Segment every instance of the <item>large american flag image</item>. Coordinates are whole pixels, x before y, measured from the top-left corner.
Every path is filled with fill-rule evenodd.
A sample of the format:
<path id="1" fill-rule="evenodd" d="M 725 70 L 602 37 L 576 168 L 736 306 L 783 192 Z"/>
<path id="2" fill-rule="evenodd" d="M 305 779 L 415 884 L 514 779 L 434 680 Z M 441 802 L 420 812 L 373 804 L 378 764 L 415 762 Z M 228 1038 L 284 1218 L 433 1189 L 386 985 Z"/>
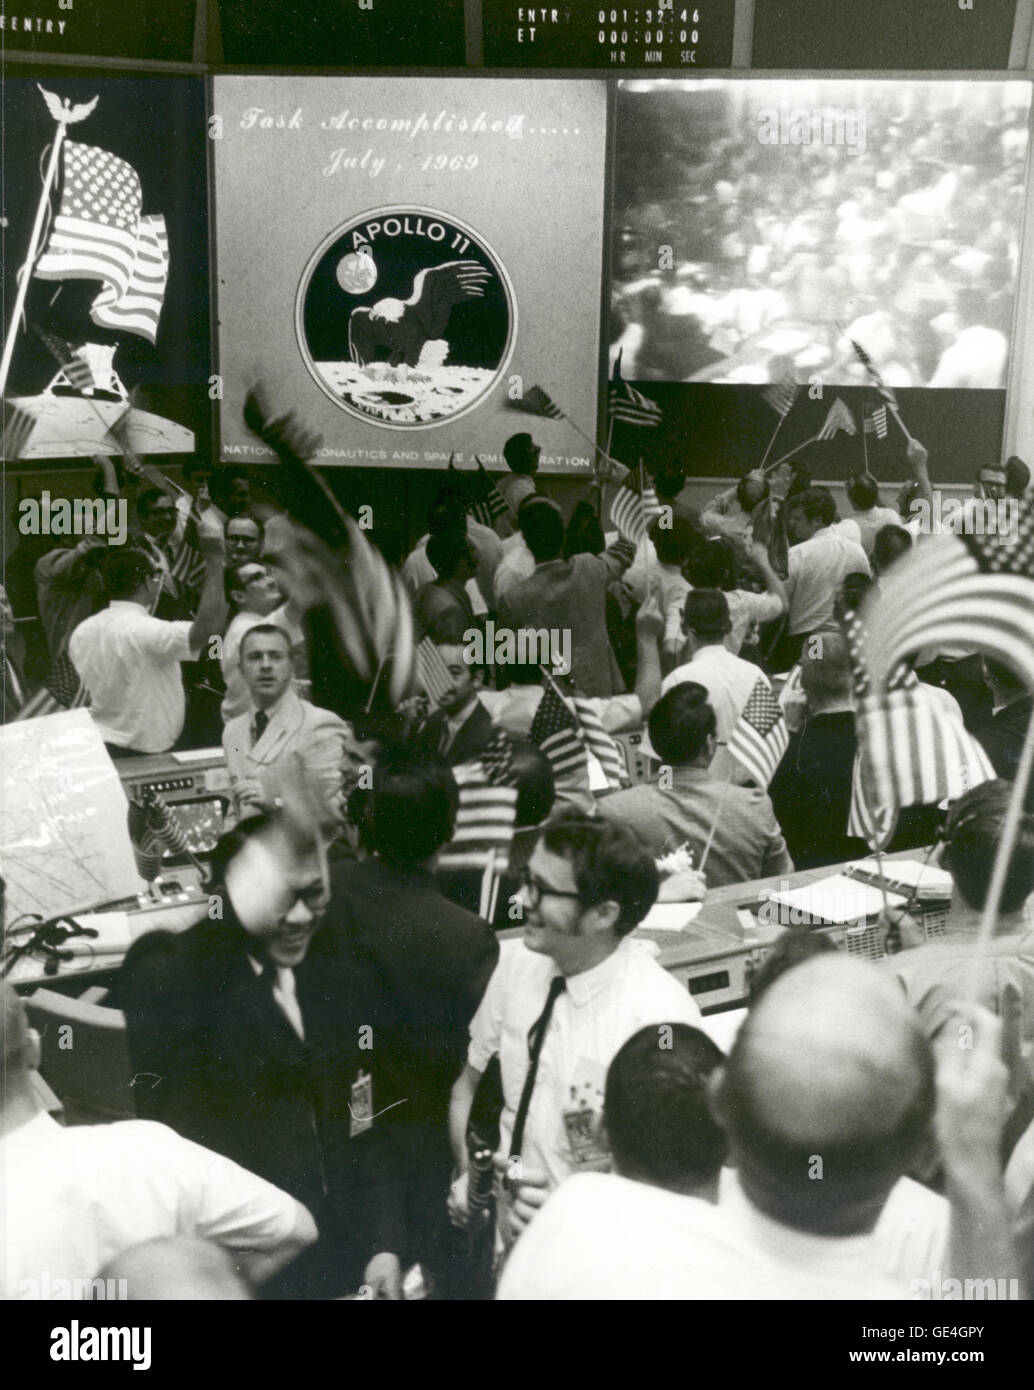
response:
<path id="1" fill-rule="evenodd" d="M 58 281 L 73 278 L 101 279 L 105 286 L 91 307 L 91 318 L 102 327 L 137 333 L 154 343 L 168 276 L 169 258 L 165 220 L 160 214 L 141 218 L 142 194 L 139 177 L 130 163 L 98 147 L 67 141 L 63 148 L 63 178 L 60 204 L 45 248 L 33 271 L 38 279 Z"/>
<path id="2" fill-rule="evenodd" d="M 137 254 L 137 231 L 143 202 L 139 177 L 129 163 L 99 148 L 68 141 L 63 148 L 63 181 L 61 201 L 47 245 L 33 273 L 40 279 L 95 278 L 105 281 L 122 296 L 128 291 Z"/>

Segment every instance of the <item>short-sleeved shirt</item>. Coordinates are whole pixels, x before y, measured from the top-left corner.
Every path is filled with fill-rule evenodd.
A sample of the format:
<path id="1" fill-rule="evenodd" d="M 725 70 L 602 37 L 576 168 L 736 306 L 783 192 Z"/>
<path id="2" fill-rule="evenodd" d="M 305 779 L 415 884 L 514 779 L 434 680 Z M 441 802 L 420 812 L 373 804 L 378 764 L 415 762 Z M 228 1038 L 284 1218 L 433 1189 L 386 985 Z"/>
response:
<path id="1" fill-rule="evenodd" d="M 527 1171 L 544 1172 L 554 1186 L 581 1167 L 571 1140 L 573 1116 L 586 1117 L 593 1129 L 601 1115 L 606 1071 L 619 1048 L 643 1026 L 679 1022 L 701 1027 L 700 1012 L 688 992 L 649 955 L 642 943 L 625 938 L 608 958 L 595 968 L 567 978 L 567 989 L 558 997 L 546 1032 L 525 1129 L 522 1158 Z M 528 1033 L 544 1008 L 557 967 L 551 957 L 528 950 L 521 940 L 501 944 L 499 960 L 470 1028 L 469 1063 L 482 1073 L 494 1054 L 500 1056 L 504 1101 L 500 1125 L 500 1149 L 507 1153 L 529 1061 Z"/>
<path id="2" fill-rule="evenodd" d="M 793 635 L 808 634 L 832 620 L 836 601 L 844 578 L 850 573 L 872 574 L 869 561 L 860 543 L 841 532 L 827 526 L 807 540 L 790 548 L 786 586 L 789 603 L 788 634 Z"/>
<path id="3" fill-rule="evenodd" d="M 294 1230 L 298 1206 L 289 1195 L 230 1160 L 184 1138 L 164 1125 L 142 1120 L 64 1128 L 43 1112 L 0 1139 L 0 1170 L 4 1174 L 5 1230 L 2 1257 L 4 1298 L 54 1299 L 83 1298 L 82 1282 L 94 1279 L 107 1262 L 138 1243 L 164 1237 L 196 1235 L 232 1249 L 268 1250 L 281 1244 Z"/>
<path id="4" fill-rule="evenodd" d="M 908 1296 L 905 1287 L 886 1276 L 881 1267 L 882 1248 L 874 1235 L 833 1238 L 815 1236 L 776 1225 L 739 1198 L 716 1207 L 704 1201 L 615 1175 L 588 1173 L 563 1182 L 518 1241 L 504 1269 L 498 1292 L 499 1300 L 785 1300 L 900 1299 Z"/>
<path id="5" fill-rule="evenodd" d="M 197 658 L 190 644 L 191 622 L 155 619 L 140 603 L 114 599 L 105 610 L 84 619 L 70 636 L 69 655 L 91 697 L 90 713 L 105 742 L 146 754 L 168 751 L 182 732 L 185 715 L 185 696 L 180 663 Z"/>

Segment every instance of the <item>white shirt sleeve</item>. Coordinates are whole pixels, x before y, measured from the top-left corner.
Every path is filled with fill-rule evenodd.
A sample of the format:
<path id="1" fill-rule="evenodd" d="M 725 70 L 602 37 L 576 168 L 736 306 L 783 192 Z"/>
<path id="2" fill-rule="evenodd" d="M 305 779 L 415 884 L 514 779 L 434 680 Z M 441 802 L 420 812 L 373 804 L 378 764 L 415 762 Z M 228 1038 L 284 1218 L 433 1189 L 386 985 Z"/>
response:
<path id="1" fill-rule="evenodd" d="M 179 1188 L 181 1220 L 185 1233 L 197 1235 L 232 1249 L 269 1250 L 281 1244 L 294 1229 L 297 1205 L 293 1197 L 227 1158 L 190 1141 L 156 1124 L 155 1129 L 163 1129 L 161 1150 L 169 1175 Z"/>
<path id="2" fill-rule="evenodd" d="M 188 661 L 194 658 L 197 654 L 191 646 L 190 641 L 191 623 L 187 621 L 166 621 L 151 617 L 146 623 L 141 623 L 139 627 L 139 642 L 142 649 L 154 655 L 166 657 L 172 657 L 181 661 Z"/>
<path id="3" fill-rule="evenodd" d="M 501 943 L 500 956 L 470 1027 L 470 1045 L 468 1051 L 468 1063 L 481 1074 L 485 1071 L 493 1055 L 498 1054 L 501 1049 L 503 1025 L 503 1010 L 507 992 L 508 963 L 513 954 L 512 947 L 521 947 L 522 943 L 514 940 Z"/>

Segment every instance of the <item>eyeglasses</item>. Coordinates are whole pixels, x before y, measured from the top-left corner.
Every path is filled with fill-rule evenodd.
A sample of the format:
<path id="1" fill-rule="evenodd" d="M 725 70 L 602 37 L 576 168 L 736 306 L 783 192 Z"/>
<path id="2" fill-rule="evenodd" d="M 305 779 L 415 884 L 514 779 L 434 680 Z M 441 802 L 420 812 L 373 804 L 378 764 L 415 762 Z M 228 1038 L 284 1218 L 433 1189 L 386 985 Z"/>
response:
<path id="1" fill-rule="evenodd" d="M 527 906 L 531 911 L 538 908 L 544 896 L 549 896 L 581 901 L 581 894 L 575 891 L 559 890 L 534 877 L 526 868 L 521 877 L 519 883 L 520 890 L 526 899 Z"/>

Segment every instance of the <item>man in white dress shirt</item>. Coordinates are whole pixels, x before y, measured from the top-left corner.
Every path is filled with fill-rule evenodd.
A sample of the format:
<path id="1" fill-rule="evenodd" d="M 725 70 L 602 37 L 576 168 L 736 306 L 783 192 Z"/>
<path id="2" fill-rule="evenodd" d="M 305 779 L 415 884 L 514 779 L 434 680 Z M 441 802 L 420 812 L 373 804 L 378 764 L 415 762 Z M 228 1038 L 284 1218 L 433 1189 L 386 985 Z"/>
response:
<path id="1" fill-rule="evenodd" d="M 518 897 L 525 927 L 524 940 L 503 942 L 498 963 L 471 1026 L 468 1061 L 453 1090 L 449 1124 L 455 1158 L 463 1175 L 468 1164 L 464 1133 L 477 1086 L 493 1055 L 500 1057 L 504 1101 L 497 1164 L 508 1172 L 509 1199 L 500 1215 L 500 1237 L 507 1243 L 526 1226 L 556 1186 L 571 1174 L 609 1168 L 610 1156 L 600 1125 L 606 1071 L 615 1053 L 631 1035 L 647 1024 L 700 1023 L 700 1012 L 688 993 L 637 943 L 627 938 L 656 901 L 659 883 L 655 864 L 630 831 L 570 811 L 548 826 L 530 858 Z M 466 1182 L 461 1175 L 449 1200 L 454 1219 L 461 1225 L 466 1220 Z"/>
<path id="2" fill-rule="evenodd" d="M 6 1299 L 54 1300 L 92 1298 L 97 1291 L 93 1282 L 107 1262 L 142 1242 L 170 1236 L 201 1236 L 233 1252 L 253 1280 L 269 1277 L 317 1238 L 310 1212 L 288 1194 L 226 1158 L 184 1138 L 162 1124 L 136 1120 L 107 1125 L 63 1127 L 38 1107 L 30 1076 L 39 1063 L 39 1036 L 29 1027 L 22 1002 L 7 984 L 2 989 L 5 1088 L 0 1103 L 0 1168 L 4 1176 L 4 1233 L 0 1295 Z"/>
<path id="3" fill-rule="evenodd" d="M 223 585 L 223 539 L 221 531 L 202 519 L 197 530 L 205 561 L 205 573 L 195 620 L 167 622 L 151 615 L 163 581 L 163 572 L 147 553 L 131 548 L 110 552 L 105 565 L 105 584 L 110 600 L 108 607 L 81 622 L 70 637 L 69 654 L 91 698 L 91 715 L 113 757 L 133 753 L 153 754 L 170 750 L 182 732 L 185 718 L 185 695 L 180 662 L 196 660 L 207 639 L 222 629 L 226 613 Z"/>

